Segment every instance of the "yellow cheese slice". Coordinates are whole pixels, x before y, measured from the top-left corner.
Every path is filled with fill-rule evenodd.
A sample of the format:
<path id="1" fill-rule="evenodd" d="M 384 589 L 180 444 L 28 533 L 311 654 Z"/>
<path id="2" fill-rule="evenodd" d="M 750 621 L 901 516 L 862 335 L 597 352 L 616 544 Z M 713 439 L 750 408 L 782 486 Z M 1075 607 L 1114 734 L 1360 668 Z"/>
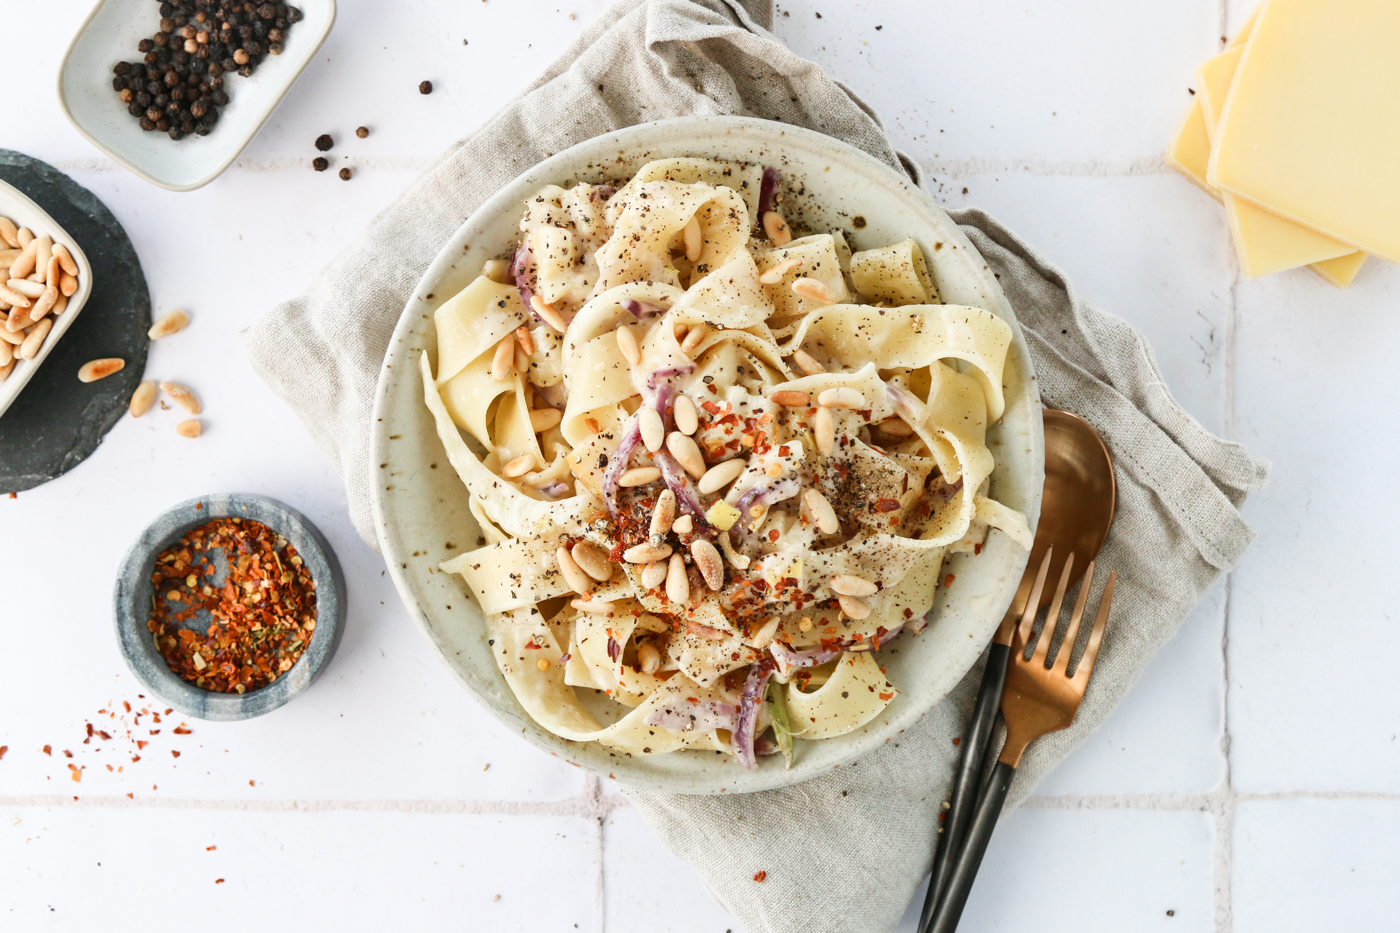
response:
<path id="1" fill-rule="evenodd" d="M 1224 105 L 1206 179 L 1223 190 L 1359 249 L 1392 261 L 1400 261 L 1400 174 L 1394 167 L 1400 137 L 1400 54 L 1400 3 L 1387 0 L 1270 0 L 1255 27 Z"/>
<path id="2" fill-rule="evenodd" d="M 1345 288 L 1350 286 L 1366 260 L 1367 254 L 1360 251 L 1333 259 L 1313 264 L 1309 267 L 1325 280 L 1336 287 Z"/>
<path id="3" fill-rule="evenodd" d="M 1248 40 L 1263 8 L 1264 4 L 1262 3 L 1254 9 L 1254 10 L 1242 25 L 1239 31 L 1236 35 L 1230 42 L 1227 48 L 1231 49 L 1243 46 Z"/>
<path id="4" fill-rule="evenodd" d="M 1197 99 L 1201 102 L 1207 133 L 1212 139 L 1232 80 L 1245 46 L 1232 47 L 1202 64 L 1196 71 L 1197 85 Z"/>
<path id="5" fill-rule="evenodd" d="M 1211 149 L 1200 96 L 1196 95 L 1166 153 L 1168 164 L 1217 200 L 1221 200 L 1220 192 L 1207 182 L 1206 173 Z"/>

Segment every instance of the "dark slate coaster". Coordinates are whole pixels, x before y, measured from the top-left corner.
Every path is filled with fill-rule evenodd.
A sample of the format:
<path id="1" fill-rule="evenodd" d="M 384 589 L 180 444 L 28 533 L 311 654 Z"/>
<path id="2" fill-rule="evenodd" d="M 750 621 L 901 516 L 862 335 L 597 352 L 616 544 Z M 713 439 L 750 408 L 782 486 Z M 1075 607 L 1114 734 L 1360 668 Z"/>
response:
<path id="1" fill-rule="evenodd" d="M 97 197 L 48 164 L 16 152 L 0 149 L 0 178 L 26 194 L 57 221 L 86 253 L 93 270 L 93 290 L 80 314 L 0 420 L 0 494 L 34 488 L 67 472 L 91 455 L 111 427 L 127 412 L 127 404 L 145 369 L 152 304 L 141 266 L 131 241 L 108 208 Z M 90 384 L 81 384 L 76 375 L 83 364 L 95 358 L 120 357 L 127 362 L 122 372 Z"/>

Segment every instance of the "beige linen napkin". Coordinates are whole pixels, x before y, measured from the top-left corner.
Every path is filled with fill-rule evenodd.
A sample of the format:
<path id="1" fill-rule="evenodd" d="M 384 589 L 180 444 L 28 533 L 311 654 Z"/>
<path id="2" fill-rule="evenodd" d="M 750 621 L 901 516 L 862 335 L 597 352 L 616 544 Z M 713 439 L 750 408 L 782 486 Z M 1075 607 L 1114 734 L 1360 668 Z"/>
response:
<path id="1" fill-rule="evenodd" d="M 624 0 L 605 13 L 541 78 L 477 131 L 450 148 L 319 276 L 305 295 L 281 305 L 241 335 L 256 370 L 295 411 L 344 476 L 355 526 L 371 545 L 369 433 L 376 376 L 396 321 L 413 287 L 444 241 L 487 196 L 546 156 L 603 132 L 649 120 L 696 114 L 740 113 L 802 125 L 842 139 L 919 179 L 917 167 L 898 154 L 869 108 L 812 64 L 790 53 L 769 31 L 772 0 Z M 995 271 L 1025 330 L 1046 406 L 1074 411 L 1096 427 L 1117 458 L 1118 517 L 1099 561 L 1120 574 L 1113 621 L 1076 725 L 1032 745 L 1011 792 L 1015 802 L 1102 721 L 1208 588 L 1241 557 L 1253 535 L 1236 510 L 1248 492 L 1261 487 L 1268 468 L 1239 446 L 1210 435 L 1171 399 L 1145 339 L 1122 320 L 1083 303 L 1055 268 L 981 211 L 952 212 Z M 895 927 L 929 866 L 939 811 L 981 675 L 978 667 L 914 728 L 868 757 L 791 789 L 743 796 L 696 797 L 623 789 L 660 837 L 698 870 L 711 894 L 752 933 L 880 933 Z"/>

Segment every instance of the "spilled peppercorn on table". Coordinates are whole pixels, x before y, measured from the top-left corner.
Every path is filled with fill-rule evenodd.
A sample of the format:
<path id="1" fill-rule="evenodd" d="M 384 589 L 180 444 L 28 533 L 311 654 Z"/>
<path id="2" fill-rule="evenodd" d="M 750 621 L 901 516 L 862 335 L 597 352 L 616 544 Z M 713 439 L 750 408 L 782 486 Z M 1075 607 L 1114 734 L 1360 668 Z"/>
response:
<path id="1" fill-rule="evenodd" d="M 1 563 L 0 752 L 0 897 L 6 930 L 165 927 L 196 917 L 205 929 L 241 928 L 251 904 L 277 923 L 371 929 L 412 922 L 486 930 L 709 931 L 738 930 L 610 787 L 536 750 L 488 717 L 448 675 L 402 609 L 379 560 L 349 527 L 340 479 L 294 418 L 251 373 L 234 335 L 276 301 L 295 293 L 438 153 L 534 79 L 597 12 L 591 3 L 342 2 L 335 32 L 267 125 L 228 173 L 187 195 L 157 190 L 101 157 L 63 121 L 45 78 L 11 99 L 10 133 L 0 143 L 52 163 L 105 201 L 132 238 L 151 289 L 152 317 L 187 309 L 190 326 L 151 345 L 146 376 L 191 386 L 204 405 L 200 437 L 177 435 L 178 406 L 122 419 L 88 461 L 58 479 L 0 502 Z M 1215 203 L 1168 170 L 1160 156 L 1188 99 L 1184 81 L 1251 12 L 1216 0 L 1151 0 L 1109 11 L 1083 0 L 1049 11 L 891 2 L 875 6 L 802 2 L 779 8 L 777 35 L 870 101 L 948 207 L 986 206 L 1057 262 L 1096 303 L 1126 315 L 1151 338 L 1170 389 L 1202 423 L 1276 460 L 1273 481 L 1245 510 L 1260 534 L 1255 553 L 1194 615 L 1107 724 L 1000 827 L 968 909 L 966 928 L 1121 929 L 1160 923 L 1177 930 L 1382 929 L 1397 905 L 1391 881 L 1400 866 L 1400 749 L 1391 735 L 1400 704 L 1367 647 L 1394 631 L 1381 612 L 1398 594 L 1389 578 L 1336 589 L 1324 618 L 1295 581 L 1353 580 L 1347 569 L 1393 566 L 1400 500 L 1378 466 L 1400 446 L 1400 428 L 1354 404 L 1344 374 L 1366 371 L 1381 397 L 1400 389 L 1385 350 L 1399 338 L 1400 274 L 1373 262 L 1344 293 L 1299 270 L 1252 283 L 1239 280 Z M 123 667 L 111 633 L 111 575 L 128 543 L 164 507 L 214 489 L 258 491 L 299 507 L 328 535 L 347 573 L 350 607 L 343 643 L 322 678 L 294 703 L 252 722 L 204 723 L 164 712 Z M 51 76 L 89 3 L 59 0 L 6 7 L 18 73 Z M 927 34 L 966 37 L 929 56 Z M 1322 730 L 1334 739 L 1327 757 L 1313 751 Z M 548 864 L 551 893 L 539 896 L 539 866 Z M 1346 484 L 1316 482 L 1343 471 Z"/>

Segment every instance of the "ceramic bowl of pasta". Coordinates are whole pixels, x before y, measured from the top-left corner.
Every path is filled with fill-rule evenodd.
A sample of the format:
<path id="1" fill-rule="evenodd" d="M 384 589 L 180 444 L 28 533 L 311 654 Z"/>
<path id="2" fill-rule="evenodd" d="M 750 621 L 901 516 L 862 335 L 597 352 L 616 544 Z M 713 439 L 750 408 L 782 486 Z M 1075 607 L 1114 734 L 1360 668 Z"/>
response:
<path id="1" fill-rule="evenodd" d="M 509 185 L 466 221 L 425 276 L 397 328 L 380 382 L 374 438 L 379 539 L 401 595 L 450 668 L 493 713 L 557 755 L 628 783 L 689 793 L 755 791 L 812 778 L 877 746 L 924 715 L 971 668 L 1012 597 L 1028 556 L 1043 477 L 1039 402 L 1024 343 L 1006 301 L 976 250 L 924 193 L 870 157 L 825 136 L 746 118 L 701 118 L 651 124 L 613 133 L 554 156 Z"/>

